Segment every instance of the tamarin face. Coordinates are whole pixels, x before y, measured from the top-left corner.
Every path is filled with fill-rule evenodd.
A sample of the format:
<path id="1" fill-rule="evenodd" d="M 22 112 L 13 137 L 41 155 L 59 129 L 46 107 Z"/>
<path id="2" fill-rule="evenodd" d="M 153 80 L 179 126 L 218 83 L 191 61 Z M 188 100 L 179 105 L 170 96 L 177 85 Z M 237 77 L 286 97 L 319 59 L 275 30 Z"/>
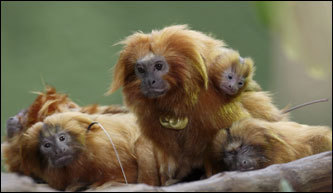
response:
<path id="1" fill-rule="evenodd" d="M 18 114 L 14 116 L 9 118 L 6 123 L 6 126 L 7 136 L 9 139 L 11 138 L 22 131 L 24 129 L 25 117 L 26 113 L 27 115 L 27 110 L 25 109 L 23 110 L 21 110 Z"/>
<path id="2" fill-rule="evenodd" d="M 258 119 L 248 118 L 246 119 L 234 122 L 232 126 L 228 129 L 223 129 L 219 131 L 215 138 L 213 142 L 213 150 L 215 153 L 215 158 L 220 165 L 223 170 L 234 171 L 245 171 L 258 169 L 266 167 L 270 161 L 270 157 L 267 155 L 267 151 L 272 151 L 272 147 L 271 143 L 278 141 L 279 143 L 284 140 L 278 138 L 278 136 L 272 132 L 270 128 L 262 127 L 259 123 L 265 122 Z M 283 147 L 283 141 L 281 145 Z"/>
<path id="3" fill-rule="evenodd" d="M 266 161 L 266 159 L 263 155 L 262 151 L 259 147 L 243 144 L 240 142 L 235 141 L 233 142 L 228 143 L 224 149 L 222 156 L 223 163 L 225 166 L 227 170 L 232 171 L 238 170 L 239 171 L 245 171 L 257 169 L 262 167 L 261 164 Z"/>
<path id="4" fill-rule="evenodd" d="M 162 95 L 166 93 L 169 88 L 169 85 L 167 81 L 163 79 L 163 76 L 168 73 L 169 69 L 169 65 L 166 61 L 163 56 L 161 56 L 155 55 L 151 53 L 138 60 L 135 64 L 135 73 L 137 77 L 141 80 L 141 91 L 146 97 L 150 98 L 154 98 Z"/>
<path id="5" fill-rule="evenodd" d="M 47 161 L 49 166 L 59 168 L 69 165 L 75 158 L 80 151 L 82 145 L 76 141 L 76 139 L 72 137 L 69 133 L 61 129 L 60 126 L 52 126 L 44 124 L 40 134 L 39 143 L 39 148 L 41 153 Z"/>
<path id="6" fill-rule="evenodd" d="M 11 117 L 7 120 L 6 125 L 7 134 L 8 138 L 12 138 L 14 135 L 18 133 L 22 130 L 22 126 L 20 122 L 18 117 L 16 116 L 12 116 L 14 117 Z"/>
<path id="7" fill-rule="evenodd" d="M 233 67 L 229 67 L 226 71 L 222 72 L 222 80 L 220 86 L 220 87 L 225 93 L 229 95 L 233 95 L 237 94 L 240 89 L 244 86 L 244 84 L 246 77 L 243 76 L 236 73 L 235 69 Z"/>
<path id="8" fill-rule="evenodd" d="M 223 71 L 222 70 L 220 84 L 219 86 L 222 91 L 229 95 L 235 95 L 241 91 L 245 87 L 247 82 L 251 75 L 251 71 L 253 67 L 252 60 L 248 58 L 242 59 L 244 58 L 239 57 L 232 61 L 231 65 Z"/>

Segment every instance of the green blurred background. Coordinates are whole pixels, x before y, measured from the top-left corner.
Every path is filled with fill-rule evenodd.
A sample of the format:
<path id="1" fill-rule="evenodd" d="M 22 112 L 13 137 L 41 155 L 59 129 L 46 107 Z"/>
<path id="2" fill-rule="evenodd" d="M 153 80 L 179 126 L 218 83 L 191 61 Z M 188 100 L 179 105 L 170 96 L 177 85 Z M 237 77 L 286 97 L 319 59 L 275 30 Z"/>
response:
<path id="1" fill-rule="evenodd" d="M 1 1 L 1 130 L 2 142 L 4 137 L 6 120 L 31 104 L 36 96 L 30 92 L 44 90 L 43 81 L 55 87 L 58 91 L 67 93 L 71 99 L 80 105 L 95 103 L 105 105 L 122 103 L 121 90 L 110 96 L 104 96 L 112 79 L 112 67 L 116 62 L 121 46 L 112 46 L 127 36 L 138 30 L 148 33 L 153 29 L 160 29 L 171 24 L 187 24 L 193 29 L 212 34 L 216 38 L 223 39 L 228 45 L 237 50 L 244 56 L 251 56 L 254 60 L 257 68 L 255 78 L 265 90 L 272 92 L 274 100 L 278 107 L 282 108 L 289 104 L 295 105 L 315 99 L 324 98 L 329 98 L 329 102 L 314 105 L 292 112 L 292 120 L 305 124 L 316 125 L 332 125 L 332 2 L 18 2 L 7 2 Z"/>

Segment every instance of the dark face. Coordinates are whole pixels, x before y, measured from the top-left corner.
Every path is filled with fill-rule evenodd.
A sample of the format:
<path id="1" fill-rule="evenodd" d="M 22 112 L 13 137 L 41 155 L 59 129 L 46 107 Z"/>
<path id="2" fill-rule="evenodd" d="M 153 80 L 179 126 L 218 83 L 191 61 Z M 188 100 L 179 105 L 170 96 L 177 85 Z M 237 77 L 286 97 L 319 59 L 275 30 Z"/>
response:
<path id="1" fill-rule="evenodd" d="M 141 91 L 146 97 L 151 98 L 155 98 L 160 96 L 166 93 L 169 87 L 168 83 L 163 78 L 164 75 L 168 73 L 169 69 L 169 66 L 163 56 L 157 56 L 153 54 L 149 54 L 144 57 L 138 60 L 136 64 L 135 65 L 135 73 L 137 77 L 141 80 Z"/>
<path id="2" fill-rule="evenodd" d="M 18 114 L 14 116 L 9 118 L 6 123 L 7 136 L 8 138 L 12 138 L 15 135 L 19 133 L 23 130 L 23 126 L 21 121 L 19 117 L 24 117 L 27 112 L 27 110 L 23 110 L 18 113 Z"/>
<path id="3" fill-rule="evenodd" d="M 22 127 L 22 126 L 18 118 L 19 117 L 13 116 L 15 117 L 11 117 L 7 120 L 6 124 L 7 134 L 8 138 L 10 138 L 14 136 L 15 134 L 19 133 Z"/>
<path id="4" fill-rule="evenodd" d="M 220 87 L 226 94 L 230 95 L 234 95 L 238 93 L 238 92 L 244 85 L 245 78 L 242 76 L 236 73 L 234 69 L 231 67 L 230 67 L 222 73 L 222 81 L 220 85 Z"/>
<path id="5" fill-rule="evenodd" d="M 58 126 L 54 127 L 50 127 L 46 125 L 43 126 L 45 126 L 42 131 L 40 137 L 40 151 L 42 154 L 48 161 L 49 166 L 53 167 L 58 168 L 66 166 L 72 162 L 75 158 L 80 149 L 80 144 L 76 142 L 75 138 L 72 137 L 69 133 L 64 131 L 59 127 Z"/>
<path id="6" fill-rule="evenodd" d="M 239 145 L 239 147 L 230 149 L 230 150 L 225 151 L 223 157 L 223 161 L 229 171 L 245 171 L 259 169 L 261 168 L 261 162 L 262 164 L 265 160 L 265 159 L 263 155 L 258 148 L 252 146 L 246 145 Z"/>

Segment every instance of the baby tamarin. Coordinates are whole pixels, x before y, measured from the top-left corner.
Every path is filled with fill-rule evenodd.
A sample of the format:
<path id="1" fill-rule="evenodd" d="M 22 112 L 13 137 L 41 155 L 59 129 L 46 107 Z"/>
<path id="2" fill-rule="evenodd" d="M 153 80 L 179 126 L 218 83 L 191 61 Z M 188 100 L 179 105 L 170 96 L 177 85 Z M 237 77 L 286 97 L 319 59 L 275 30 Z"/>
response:
<path id="1" fill-rule="evenodd" d="M 4 145 L 2 149 L 6 164 L 10 172 L 17 172 L 42 179 L 52 187 L 61 190 L 70 187 L 84 186 L 91 185 L 97 186 L 107 182 L 125 182 L 115 151 L 106 135 L 98 125 L 93 125 L 87 130 L 91 123 L 97 121 L 104 127 L 111 137 L 120 158 L 128 183 L 143 182 L 138 180 L 138 170 L 140 171 L 141 179 L 145 179 L 146 184 L 159 185 L 156 167 L 152 151 L 152 147 L 145 143 L 137 144 L 137 140 L 140 135 L 135 116 L 129 113 L 125 114 L 97 114 L 91 115 L 78 112 L 66 112 L 64 113 L 59 113 L 46 117 L 44 121 L 35 124 L 23 133 Z M 142 170 L 138 168 L 137 157 L 142 156 L 141 161 L 144 160 L 146 165 Z M 136 152 L 142 154 L 137 156 Z"/>
<path id="2" fill-rule="evenodd" d="M 252 59 L 247 57 L 243 59 L 236 50 L 229 49 L 222 50 L 220 55 L 216 57 L 215 61 L 209 68 L 209 77 L 212 81 L 215 87 L 223 94 L 235 97 L 241 93 L 245 89 L 249 91 L 261 91 L 261 87 L 253 80 L 253 77 L 255 69 Z"/>
<path id="3" fill-rule="evenodd" d="M 159 168 L 162 185 L 170 184 L 176 182 L 185 176 L 193 169 L 202 167 L 211 142 L 219 129 L 230 127 L 233 122 L 249 115 L 239 101 L 220 97 L 219 93 L 210 84 L 207 71 L 207 62 L 211 61 L 216 51 L 223 43 L 197 31 L 190 30 L 185 26 L 171 26 L 158 31 L 153 31 L 149 34 L 135 33 L 121 42 L 124 46 L 115 68 L 113 80 L 109 94 L 123 86 L 124 100 L 129 109 L 133 111 L 138 119 L 138 123 L 144 135 L 153 142 L 159 163 Z"/>
<path id="4" fill-rule="evenodd" d="M 273 164 L 285 163 L 321 152 L 332 150 L 332 132 L 329 127 L 321 126 L 311 126 L 300 124 L 293 122 L 279 121 L 281 122 L 269 122 L 264 120 L 249 118 L 234 123 L 230 129 L 222 130 L 221 129 L 214 140 L 214 149 L 216 162 L 215 166 L 217 171 L 230 170 L 228 171 L 236 170 L 245 171 L 263 168 Z"/>
<path id="5" fill-rule="evenodd" d="M 222 97 L 226 98 L 235 99 L 239 98 L 244 108 L 248 110 L 252 117 L 259 118 L 270 121 L 275 121 L 288 120 L 288 114 L 283 113 L 283 111 L 279 110 L 273 103 L 271 97 L 269 93 L 261 91 L 261 87 L 253 79 L 255 68 L 252 58 L 242 58 L 237 51 L 230 49 L 221 49 L 220 55 L 216 57 L 214 62 L 209 66 L 209 77 L 212 82 L 214 86 L 218 91 Z"/>

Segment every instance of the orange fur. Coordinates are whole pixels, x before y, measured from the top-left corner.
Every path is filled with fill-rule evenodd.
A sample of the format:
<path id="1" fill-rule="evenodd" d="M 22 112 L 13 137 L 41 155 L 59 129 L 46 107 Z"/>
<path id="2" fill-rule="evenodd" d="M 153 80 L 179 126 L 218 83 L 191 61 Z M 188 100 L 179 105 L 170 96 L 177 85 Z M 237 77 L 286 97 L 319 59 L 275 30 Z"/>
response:
<path id="1" fill-rule="evenodd" d="M 115 67 L 114 78 L 110 88 L 110 94 L 123 85 L 124 100 L 129 109 L 133 111 L 136 115 L 144 136 L 151 140 L 155 147 L 160 170 L 160 176 L 162 185 L 168 184 L 176 181 L 188 174 L 191 169 L 203 166 L 203 162 L 209 149 L 209 145 L 218 130 L 222 128 L 230 127 L 233 122 L 249 115 L 239 101 L 219 97 L 219 93 L 213 87 L 208 79 L 207 65 L 218 52 L 216 51 L 223 43 L 204 34 L 193 30 L 189 30 L 185 25 L 167 27 L 159 31 L 153 31 L 149 34 L 140 33 L 136 33 L 128 37 L 121 42 L 124 46 L 117 63 Z M 158 55 L 164 56 L 170 68 L 168 73 L 163 78 L 169 83 L 169 90 L 164 95 L 157 98 L 150 99 L 145 97 L 140 91 L 140 81 L 136 76 L 134 70 L 134 66 L 137 60 L 151 53 Z M 159 118 L 165 116 L 181 118 L 188 118 L 188 125 L 182 130 L 172 130 L 161 126 Z M 209 48 L 214 48 L 210 52 Z"/>
<path id="2" fill-rule="evenodd" d="M 288 120 L 288 114 L 285 114 L 274 105 L 272 101 L 271 94 L 268 92 L 262 92 L 260 86 L 253 79 L 255 68 L 253 62 L 251 58 L 244 58 L 244 63 L 240 63 L 240 56 L 238 52 L 230 49 L 226 50 L 226 48 L 221 54 L 216 57 L 214 62 L 209 66 L 209 77 L 213 83 L 214 87 L 220 92 L 221 97 L 228 98 L 235 98 L 239 97 L 242 104 L 246 110 L 250 113 L 252 117 L 266 120 L 271 121 L 275 121 Z M 222 82 L 226 81 L 222 75 L 224 71 L 232 66 L 236 74 L 245 78 L 244 84 L 242 88 L 240 88 L 236 94 L 231 96 L 225 93 L 220 87 Z"/>
<path id="3" fill-rule="evenodd" d="M 230 129 L 230 137 L 224 129 L 219 132 L 214 140 L 214 150 L 215 160 L 221 160 L 223 153 L 227 147 L 233 144 L 233 147 L 235 151 L 242 145 L 246 145 L 259 148 L 263 151 L 257 155 L 259 156 L 263 156 L 268 160 L 258 165 L 260 167 L 255 169 L 263 168 L 269 165 L 289 162 L 307 156 L 326 151 L 332 150 L 332 133 L 331 128 L 324 126 L 312 126 L 304 125 L 293 122 L 284 121 L 276 122 L 270 122 L 258 119 L 249 118 L 234 123 Z M 219 164 L 216 162 L 217 169 Z M 228 142 L 228 138 L 232 140 Z"/>
<path id="4" fill-rule="evenodd" d="M 94 126 L 95 130 L 85 134 L 88 125 L 94 120 L 100 121 L 112 136 L 116 136 L 116 147 L 121 149 L 122 156 L 127 165 L 125 165 L 130 178 L 129 181 L 143 183 L 142 178 L 146 184 L 159 185 L 154 154 L 152 150 L 152 145 L 148 141 L 142 140 L 134 141 L 138 138 L 139 132 L 135 117 L 124 108 L 116 105 L 106 106 L 90 105 L 81 107 L 76 104 L 64 94 L 56 92 L 55 88 L 47 86 L 46 92 L 38 92 L 38 96 L 30 107 L 24 112 L 16 115 L 21 121 L 20 122 L 25 128 L 11 138 L 7 138 L 2 147 L 2 151 L 8 171 L 20 173 L 45 180 L 53 187 L 59 189 L 63 189 L 66 187 L 79 187 L 91 183 L 98 185 L 107 181 L 113 181 L 121 182 L 122 178 L 116 157 L 111 151 L 111 145 L 104 134 L 101 129 Z M 78 159 L 66 169 L 47 169 L 43 164 L 39 158 L 38 147 L 38 137 L 41 126 L 45 123 L 58 124 L 77 138 L 84 144 L 83 151 Z M 106 169 L 106 174 L 97 174 Z M 133 180 L 138 171 L 138 180 Z M 137 165 L 143 168 L 137 171 Z M 81 165 L 84 169 L 80 169 Z M 114 170 L 116 172 L 113 177 Z"/>
<path id="5" fill-rule="evenodd" d="M 18 117 L 23 128 L 21 132 L 24 131 L 36 123 L 44 120 L 46 117 L 56 113 L 65 112 L 81 112 L 89 114 L 111 114 L 124 113 L 128 113 L 127 109 L 118 105 L 100 106 L 96 104 L 81 107 L 70 99 L 67 94 L 57 92 L 55 88 L 50 86 L 46 86 L 45 92 L 33 92 L 38 95 L 31 105 L 23 112 L 18 113 L 16 116 Z"/>
<path id="6" fill-rule="evenodd" d="M 26 115 L 28 120 L 26 124 L 24 124 L 24 128 L 26 128 L 26 129 L 30 127 L 37 122 L 42 121 L 48 116 L 55 113 L 60 112 L 73 111 L 78 110 L 79 106 L 71 100 L 70 100 L 66 94 L 58 93 L 57 94 L 56 89 L 50 86 L 46 86 L 44 94 L 43 92 L 34 92 L 39 95 L 38 96 L 30 106 L 28 109 L 27 115 Z"/>
<path id="7" fill-rule="evenodd" d="M 9 171 L 22 173 L 23 174 L 40 178 L 46 181 L 51 187 L 62 190 L 68 187 L 82 185 L 91 185 L 89 184 L 100 185 L 108 181 L 124 183 L 124 179 L 118 162 L 116 158 L 115 152 L 106 135 L 98 125 L 94 125 L 87 133 L 87 126 L 94 121 L 98 121 L 107 131 L 110 135 L 116 147 L 126 174 L 129 183 L 138 183 L 138 168 L 137 157 L 142 156 L 144 160 L 151 161 L 146 163 L 145 169 L 149 168 L 151 172 L 141 171 L 141 178 L 146 180 L 149 184 L 158 185 L 157 177 L 152 167 L 155 163 L 152 152 L 152 147 L 144 143 L 138 146 L 135 146 L 136 141 L 140 135 L 140 131 L 136 123 L 136 119 L 134 115 L 129 113 L 125 114 L 104 115 L 98 114 L 90 115 L 78 112 L 66 112 L 52 115 L 47 117 L 43 122 L 39 122 L 28 129 L 21 135 L 15 136 L 13 140 L 4 144 L 2 148 L 5 162 L 8 167 Z M 80 152 L 75 160 L 67 166 L 62 168 L 53 168 L 47 165 L 43 160 L 39 151 L 39 134 L 44 124 L 53 125 L 57 125 L 67 132 L 82 145 Z M 136 155 L 135 152 L 139 152 L 143 155 Z"/>
<path id="8" fill-rule="evenodd" d="M 243 92 L 241 96 L 241 102 L 245 109 L 247 109 L 253 118 L 256 118 L 265 120 L 273 122 L 280 121 L 288 121 L 289 119 L 289 115 L 288 113 L 284 113 L 283 110 L 278 109 L 274 104 L 270 93 L 266 91 L 261 91 L 255 92 L 251 91 L 253 92 Z"/>
<path id="9" fill-rule="evenodd" d="M 229 68 L 233 68 L 235 72 L 238 76 L 243 77 L 245 78 L 244 84 L 241 89 L 237 90 L 239 92 L 229 97 L 236 97 L 240 94 L 241 94 L 243 90 L 254 91 L 260 91 L 261 89 L 259 85 L 253 80 L 253 76 L 255 68 L 253 64 L 253 62 L 251 58 L 244 58 L 244 63 L 240 63 L 240 57 L 241 57 L 238 52 L 230 49 L 222 51 L 221 49 L 221 54 L 216 57 L 214 63 L 213 61 L 209 67 L 209 77 L 213 83 L 216 89 L 218 89 L 221 93 L 221 95 L 226 95 L 220 87 L 221 83 L 226 81 L 222 75 L 224 71 L 225 71 Z M 254 85 L 258 85 L 255 88 Z"/>

